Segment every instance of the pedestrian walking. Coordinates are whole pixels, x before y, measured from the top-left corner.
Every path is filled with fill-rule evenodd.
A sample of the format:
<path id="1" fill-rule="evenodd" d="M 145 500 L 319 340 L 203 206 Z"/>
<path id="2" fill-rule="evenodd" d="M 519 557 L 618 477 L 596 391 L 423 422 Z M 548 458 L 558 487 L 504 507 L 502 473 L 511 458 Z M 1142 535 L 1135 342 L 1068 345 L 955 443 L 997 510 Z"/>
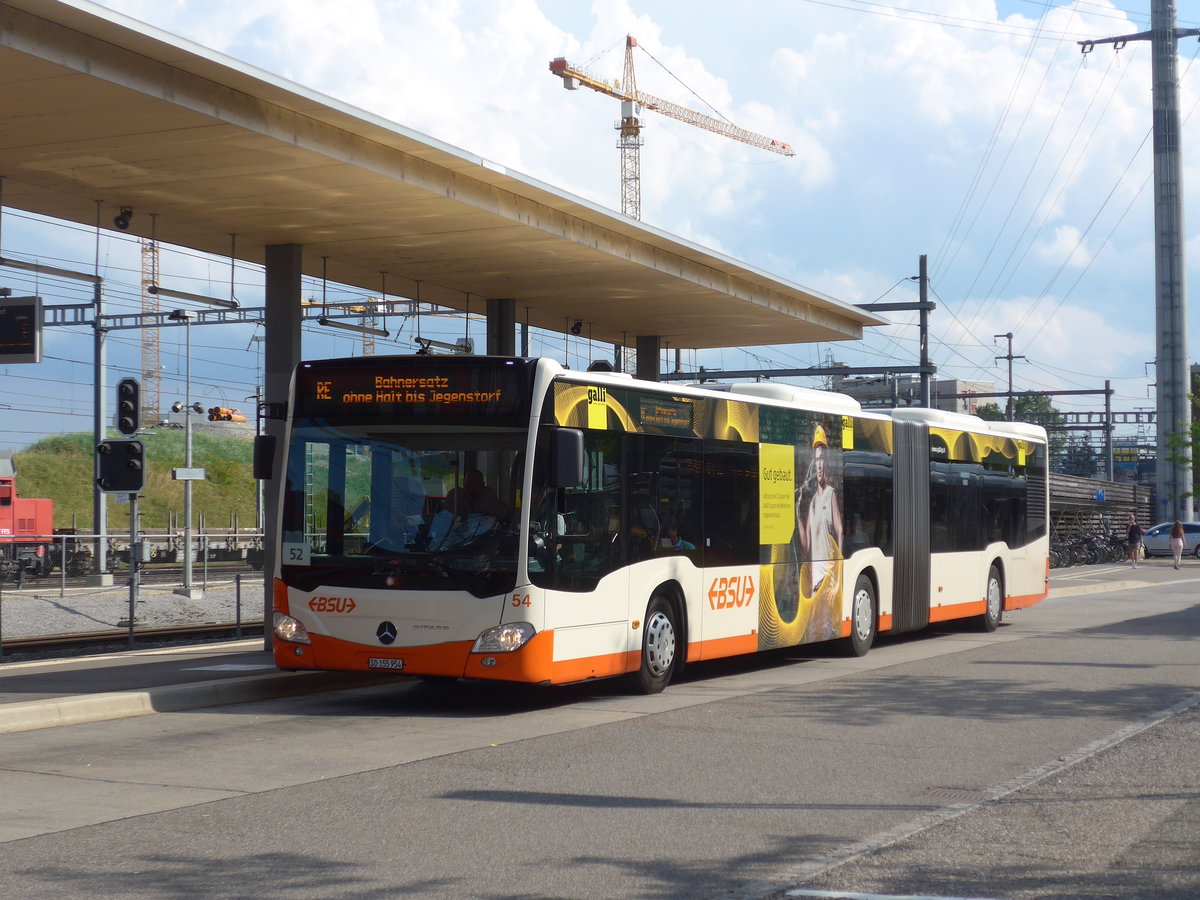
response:
<path id="1" fill-rule="evenodd" d="M 1128 518 L 1127 535 L 1128 551 L 1132 569 L 1138 568 L 1138 563 L 1142 542 L 1143 530 L 1137 522 L 1134 514 L 1130 513 Z"/>
<path id="2" fill-rule="evenodd" d="M 1181 521 L 1176 519 L 1170 531 L 1170 544 L 1174 560 L 1174 567 L 1176 570 L 1180 569 L 1182 554 L 1185 548 L 1185 532 Z"/>

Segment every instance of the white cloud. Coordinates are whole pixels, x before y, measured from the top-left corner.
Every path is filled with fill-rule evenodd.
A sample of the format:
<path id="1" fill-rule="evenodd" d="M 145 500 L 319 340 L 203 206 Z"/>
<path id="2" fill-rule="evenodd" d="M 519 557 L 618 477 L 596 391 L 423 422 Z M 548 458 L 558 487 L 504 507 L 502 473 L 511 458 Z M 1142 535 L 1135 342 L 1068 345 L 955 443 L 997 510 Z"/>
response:
<path id="1" fill-rule="evenodd" d="M 1049 239 L 1040 241 L 1034 246 L 1034 251 L 1038 257 L 1049 264 L 1063 264 L 1075 268 L 1079 268 L 1088 265 L 1092 259 L 1087 240 L 1075 226 L 1057 226 Z"/>
<path id="2" fill-rule="evenodd" d="M 619 155 L 614 143 L 618 101 L 586 90 L 565 91 L 547 67 L 553 56 L 588 63 L 602 74 L 619 78 L 626 33 L 638 37 L 637 76 L 641 89 L 704 112 L 708 102 L 736 124 L 791 143 L 795 158 L 780 157 L 650 112 L 641 157 L 643 218 L 651 224 L 847 302 L 867 302 L 893 290 L 913 295 L 918 255 L 929 255 L 935 298 L 934 328 L 945 333 L 938 365 L 995 370 L 991 333 L 1015 330 L 1014 350 L 1087 384 L 1108 378 L 1142 379 L 1154 333 L 1151 168 L 1149 47 L 1132 41 L 1120 54 L 1102 44 L 1084 58 L 1076 40 L 1144 30 L 1147 24 L 1109 2 L 1055 3 L 1039 24 L 1037 4 L 989 0 L 947 0 L 932 9 L 926 0 L 855 6 L 763 0 L 731 10 L 710 0 L 594 0 L 590 5 L 539 0 L 203 0 L 106 0 L 104 5 L 609 207 L 619 206 Z M 856 364 L 915 361 L 914 331 L 899 326 L 835 348 L 838 357 Z M 1183 124 L 1185 208 L 1196 209 L 1200 185 L 1200 115 Z M 1200 98 L 1200 70 L 1181 59 L 1181 107 L 1186 115 Z M 1189 237 L 1190 274 L 1200 271 L 1200 238 Z M 952 313 L 975 326 L 956 335 Z M 1188 235 L 1200 235 L 1200 218 L 1191 216 Z"/>

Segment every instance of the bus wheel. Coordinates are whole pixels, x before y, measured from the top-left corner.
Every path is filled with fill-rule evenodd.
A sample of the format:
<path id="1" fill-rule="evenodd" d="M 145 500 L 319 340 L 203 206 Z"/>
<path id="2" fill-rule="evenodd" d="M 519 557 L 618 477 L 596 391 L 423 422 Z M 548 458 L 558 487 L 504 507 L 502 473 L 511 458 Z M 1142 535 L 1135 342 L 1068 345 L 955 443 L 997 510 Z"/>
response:
<path id="1" fill-rule="evenodd" d="M 999 570 L 993 565 L 989 569 L 985 602 L 986 604 L 985 611 L 979 619 L 980 628 L 987 633 L 996 631 L 1002 619 L 1002 590 Z"/>
<path id="2" fill-rule="evenodd" d="M 649 694 L 661 692 L 669 682 L 676 668 L 678 648 L 678 633 L 674 609 L 668 598 L 663 593 L 655 593 L 648 606 L 643 629 L 641 664 L 637 677 L 638 688 L 642 693 Z"/>
<path id="3" fill-rule="evenodd" d="M 877 622 L 877 614 L 873 583 L 866 574 L 859 574 L 852 597 L 851 618 L 851 633 L 846 642 L 846 648 L 851 655 L 858 657 L 865 656 L 870 649 L 876 636 Z"/>

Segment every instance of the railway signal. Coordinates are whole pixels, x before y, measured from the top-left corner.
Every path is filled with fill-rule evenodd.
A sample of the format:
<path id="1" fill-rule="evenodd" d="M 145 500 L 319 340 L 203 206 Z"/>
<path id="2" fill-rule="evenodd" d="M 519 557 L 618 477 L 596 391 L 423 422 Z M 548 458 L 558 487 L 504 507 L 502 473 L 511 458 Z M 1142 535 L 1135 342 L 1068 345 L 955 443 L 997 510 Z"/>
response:
<path id="1" fill-rule="evenodd" d="M 117 427 L 119 432 L 124 435 L 131 436 L 136 434 L 140 426 L 140 413 L 141 407 L 139 382 L 133 378 L 124 378 L 117 384 Z"/>
<path id="2" fill-rule="evenodd" d="M 144 446 L 140 440 L 103 440 L 96 448 L 96 462 L 97 484 L 102 492 L 136 494 L 143 490 L 145 481 L 144 454 Z"/>

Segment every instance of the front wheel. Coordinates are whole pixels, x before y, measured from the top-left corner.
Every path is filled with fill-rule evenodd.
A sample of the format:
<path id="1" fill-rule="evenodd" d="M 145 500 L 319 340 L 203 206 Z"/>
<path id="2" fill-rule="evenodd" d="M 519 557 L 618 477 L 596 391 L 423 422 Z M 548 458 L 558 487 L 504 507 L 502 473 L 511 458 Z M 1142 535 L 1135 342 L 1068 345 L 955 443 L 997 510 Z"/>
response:
<path id="1" fill-rule="evenodd" d="M 1000 575 L 998 569 L 994 565 L 989 568 L 985 601 L 985 611 L 979 619 L 980 628 L 987 633 L 996 631 L 1002 619 L 1002 604 L 1003 596 Z"/>
<path id="2" fill-rule="evenodd" d="M 649 694 L 661 692 L 670 681 L 676 669 L 679 649 L 678 630 L 674 608 L 669 599 L 662 593 L 656 593 L 651 599 L 644 622 L 641 658 L 641 665 L 637 675 L 638 688 L 642 693 Z"/>
<path id="3" fill-rule="evenodd" d="M 851 632 L 845 647 L 851 655 L 858 657 L 864 656 L 870 650 L 876 635 L 878 617 L 873 583 L 867 575 L 859 574 L 852 597 L 851 616 Z"/>

